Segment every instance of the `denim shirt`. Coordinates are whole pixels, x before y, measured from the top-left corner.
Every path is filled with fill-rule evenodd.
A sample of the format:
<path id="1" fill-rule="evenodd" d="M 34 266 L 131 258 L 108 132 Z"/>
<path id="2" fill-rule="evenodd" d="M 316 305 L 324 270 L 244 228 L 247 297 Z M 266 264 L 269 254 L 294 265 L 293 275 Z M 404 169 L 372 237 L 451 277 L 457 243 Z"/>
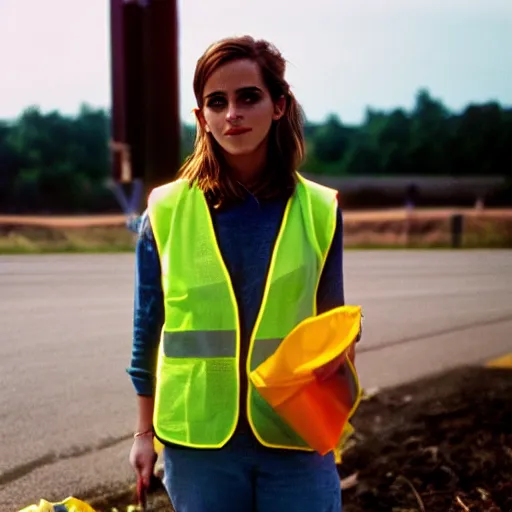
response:
<path id="1" fill-rule="evenodd" d="M 282 199 L 261 201 L 248 194 L 245 200 L 222 211 L 210 209 L 217 241 L 230 276 L 239 308 L 241 336 L 240 370 L 244 372 L 250 337 L 259 311 L 264 289 L 268 266 L 287 202 Z M 131 365 L 127 370 L 137 395 L 150 396 L 154 394 L 158 346 L 164 319 L 164 309 L 160 262 L 158 252 L 148 216 L 146 211 L 141 219 L 136 247 L 135 284 L 133 338 Z M 338 209 L 335 235 L 321 277 L 317 293 L 317 310 L 319 314 L 344 304 L 343 267 L 342 257 L 343 247 L 343 227 L 341 210 Z M 241 397 L 245 396 L 246 379 L 241 378 Z"/>

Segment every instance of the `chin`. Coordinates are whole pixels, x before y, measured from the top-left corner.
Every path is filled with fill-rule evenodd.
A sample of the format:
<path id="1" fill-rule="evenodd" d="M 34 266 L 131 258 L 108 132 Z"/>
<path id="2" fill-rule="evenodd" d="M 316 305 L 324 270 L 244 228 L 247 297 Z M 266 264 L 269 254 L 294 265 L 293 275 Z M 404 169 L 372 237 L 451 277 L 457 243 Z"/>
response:
<path id="1" fill-rule="evenodd" d="M 255 146 L 228 146 L 223 148 L 226 153 L 232 156 L 246 156 L 251 154 L 255 152 L 256 151 L 258 146 L 254 147 Z"/>

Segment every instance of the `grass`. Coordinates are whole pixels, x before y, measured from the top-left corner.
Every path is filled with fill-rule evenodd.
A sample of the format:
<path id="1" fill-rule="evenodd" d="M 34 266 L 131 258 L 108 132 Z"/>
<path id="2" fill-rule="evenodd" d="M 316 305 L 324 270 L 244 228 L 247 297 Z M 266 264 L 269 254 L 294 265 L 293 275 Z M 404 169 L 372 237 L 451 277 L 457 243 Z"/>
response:
<path id="1" fill-rule="evenodd" d="M 0 227 L 0 254 L 36 254 L 59 253 L 108 253 L 133 252 L 135 245 L 135 236 L 124 227 L 115 226 L 111 227 L 64 228 L 32 226 L 18 226 L 16 227 L 2 230 Z"/>
<path id="2" fill-rule="evenodd" d="M 95 248 L 87 247 L 85 248 L 77 246 L 73 247 L 5 247 L 0 247 L 0 255 L 20 255 L 53 254 L 110 254 L 133 252 L 133 247 L 128 247 L 124 248 L 118 247 L 105 247 Z"/>
<path id="3" fill-rule="evenodd" d="M 54 220 L 50 218 L 12 219 L 5 217 L 0 220 L 0 254 L 94 253 L 114 253 L 134 251 L 136 238 L 119 219 L 99 219 L 87 220 L 71 217 Z M 417 250 L 442 249 L 451 249 L 450 212 L 423 211 L 409 219 L 392 212 L 368 212 L 346 214 L 344 221 L 344 242 L 346 250 L 394 250 L 413 249 Z M 487 212 L 479 216 L 472 212 L 465 217 L 463 238 L 461 248 L 465 249 L 488 248 L 512 248 L 512 216 L 505 212 Z"/>

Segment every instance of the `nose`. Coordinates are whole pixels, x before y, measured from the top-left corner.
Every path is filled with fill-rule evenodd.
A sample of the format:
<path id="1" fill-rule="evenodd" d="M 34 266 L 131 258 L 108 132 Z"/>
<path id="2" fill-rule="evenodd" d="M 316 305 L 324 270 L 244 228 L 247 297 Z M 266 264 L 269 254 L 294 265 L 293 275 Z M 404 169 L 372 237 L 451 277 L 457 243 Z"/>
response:
<path id="1" fill-rule="evenodd" d="M 228 108 L 226 113 L 226 117 L 227 121 L 231 123 L 235 123 L 241 119 L 241 116 L 238 110 L 236 103 L 229 103 Z"/>

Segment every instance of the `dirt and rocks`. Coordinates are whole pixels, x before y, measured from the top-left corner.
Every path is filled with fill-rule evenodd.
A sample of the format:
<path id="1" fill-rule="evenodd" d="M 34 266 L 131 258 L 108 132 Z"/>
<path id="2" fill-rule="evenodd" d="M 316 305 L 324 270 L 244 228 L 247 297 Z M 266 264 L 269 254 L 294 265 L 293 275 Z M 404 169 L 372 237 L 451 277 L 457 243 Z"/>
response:
<path id="1" fill-rule="evenodd" d="M 380 393 L 363 403 L 354 421 L 357 432 L 346 452 L 340 471 L 341 478 L 357 473 L 358 485 L 343 492 L 344 512 L 404 512 L 408 511 L 449 512 L 512 512 L 512 371 L 505 369 L 472 368 L 458 370 Z"/>

